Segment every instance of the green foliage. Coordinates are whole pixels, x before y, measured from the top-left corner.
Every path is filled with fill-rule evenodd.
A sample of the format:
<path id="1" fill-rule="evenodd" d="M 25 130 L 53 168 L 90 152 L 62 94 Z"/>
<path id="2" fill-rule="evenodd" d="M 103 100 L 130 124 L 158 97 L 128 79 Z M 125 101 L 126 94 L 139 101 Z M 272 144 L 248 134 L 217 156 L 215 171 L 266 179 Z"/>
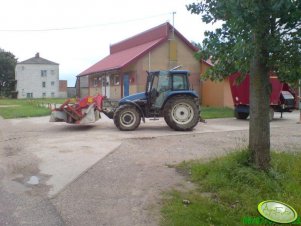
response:
<path id="1" fill-rule="evenodd" d="M 10 96 L 11 92 L 15 90 L 15 67 L 17 63 L 17 60 L 13 54 L 9 52 L 3 51 L 5 50 L 0 49 L 0 96 Z"/>
<path id="2" fill-rule="evenodd" d="M 178 167 L 181 171 L 185 170 L 191 175 L 189 179 L 197 185 L 197 188 L 193 191 L 186 192 L 172 191 L 165 194 L 164 205 L 162 212 L 163 216 L 161 225 L 242 225 L 243 219 L 247 217 L 256 218 L 260 216 L 257 210 L 257 206 L 261 201 L 268 200 L 278 200 L 290 204 L 299 214 L 301 211 L 301 196 L 300 192 L 301 182 L 301 170 L 300 165 L 301 157 L 301 153 L 278 153 L 274 152 L 272 155 L 272 166 L 270 170 L 266 172 L 257 170 L 249 165 L 249 154 L 245 151 L 233 153 L 206 163 L 198 161 L 182 163 Z M 181 201 L 185 199 L 191 201 L 191 204 L 185 206 Z"/>
<path id="3" fill-rule="evenodd" d="M 199 58 L 210 59 L 216 65 L 205 74 L 212 80 L 220 80 L 234 72 L 240 71 L 244 74 L 250 71 L 250 67 L 256 43 L 253 42 L 254 34 L 259 33 L 265 34 L 259 39 L 264 44 L 264 48 L 267 53 L 267 65 L 270 71 L 275 71 L 282 81 L 293 82 L 301 78 L 301 15 L 301 1 L 291 0 L 269 0 L 265 1 L 257 0 L 205 0 L 198 3 L 193 3 L 187 6 L 187 9 L 193 13 L 202 15 L 202 20 L 207 23 L 214 23 L 219 20 L 223 22 L 222 27 L 212 32 L 206 31 L 201 51 L 197 54 Z"/>

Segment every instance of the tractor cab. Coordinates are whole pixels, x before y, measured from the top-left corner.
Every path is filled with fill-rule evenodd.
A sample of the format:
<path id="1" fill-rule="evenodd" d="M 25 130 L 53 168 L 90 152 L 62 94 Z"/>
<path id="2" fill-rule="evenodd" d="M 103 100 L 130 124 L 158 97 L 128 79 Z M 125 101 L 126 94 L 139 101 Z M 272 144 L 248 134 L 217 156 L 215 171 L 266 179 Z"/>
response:
<path id="1" fill-rule="evenodd" d="M 146 87 L 146 94 L 150 107 L 156 109 L 161 109 L 167 99 L 171 94 L 178 93 L 182 93 L 183 91 L 187 92 L 189 89 L 189 81 L 188 77 L 190 72 L 179 70 L 174 71 L 160 71 L 148 72 L 147 82 Z"/>

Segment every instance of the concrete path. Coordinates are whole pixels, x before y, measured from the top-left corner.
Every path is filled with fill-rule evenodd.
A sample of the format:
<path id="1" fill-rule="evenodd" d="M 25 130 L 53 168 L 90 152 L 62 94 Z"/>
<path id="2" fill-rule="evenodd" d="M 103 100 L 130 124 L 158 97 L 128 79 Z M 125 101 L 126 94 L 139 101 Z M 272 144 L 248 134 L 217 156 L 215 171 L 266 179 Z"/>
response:
<path id="1" fill-rule="evenodd" d="M 38 166 L 40 173 L 49 177 L 46 183 L 50 188 L 48 193 L 49 197 L 53 197 L 59 192 L 68 184 L 74 180 L 101 159 L 117 148 L 123 140 L 131 138 L 145 138 L 167 136 L 176 136 L 181 135 L 231 131 L 244 130 L 248 129 L 248 120 L 224 119 L 218 119 L 208 120 L 207 124 L 201 123 L 191 132 L 179 132 L 171 130 L 165 123 L 163 119 L 155 120 L 147 120 L 146 124 L 142 123 L 136 131 L 126 132 L 121 132 L 115 127 L 112 121 L 103 115 L 101 120 L 94 124 L 88 125 L 71 125 L 64 123 L 48 123 L 49 117 L 45 117 L 22 119 L 5 120 L 11 131 L 11 140 L 24 140 L 22 147 L 23 152 L 33 154 L 38 160 Z M 285 114 L 285 119 L 279 119 L 279 115 L 276 114 L 276 120 L 271 123 L 271 127 L 281 127 L 288 119 L 291 124 L 297 117 L 297 113 Z"/>
<path id="2" fill-rule="evenodd" d="M 129 132 L 120 132 L 114 125 L 112 121 L 104 117 L 97 123 L 85 126 L 69 125 L 65 123 L 48 123 L 49 117 L 6 120 L 0 119 L 0 225 L 136 225 L 156 225 L 158 221 L 158 201 L 160 192 L 174 186 L 182 180 L 175 172 L 166 166 L 185 160 L 218 156 L 247 143 L 248 137 L 248 121 L 237 120 L 233 118 L 208 120 L 206 124 L 200 123 L 192 132 L 177 132 L 170 129 L 163 120 L 154 121 L 148 120 L 135 131 Z M 273 148 L 294 150 L 301 147 L 301 126 L 295 123 L 299 120 L 299 111 L 291 114 L 285 114 L 283 119 L 279 119 L 280 115 L 275 115 L 276 119 L 270 124 L 273 132 L 272 140 Z M 154 207 L 154 216 L 148 216 Z"/>

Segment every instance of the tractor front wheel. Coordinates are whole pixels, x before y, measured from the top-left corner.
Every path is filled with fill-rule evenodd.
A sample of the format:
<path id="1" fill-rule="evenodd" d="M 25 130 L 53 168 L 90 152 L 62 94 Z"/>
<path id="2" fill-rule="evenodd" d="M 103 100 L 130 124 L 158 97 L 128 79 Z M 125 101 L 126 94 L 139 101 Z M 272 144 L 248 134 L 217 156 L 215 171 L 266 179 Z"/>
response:
<path id="1" fill-rule="evenodd" d="M 118 107 L 114 114 L 113 118 L 115 126 L 122 131 L 131 131 L 136 129 L 140 124 L 141 120 L 141 116 L 136 107 L 128 105 L 122 105 Z"/>
<path id="2" fill-rule="evenodd" d="M 164 118 L 169 127 L 175 130 L 180 131 L 186 131 L 191 130 L 196 126 L 200 119 L 198 106 L 195 102 L 191 97 L 174 97 L 167 101 L 167 102 L 164 108 Z"/>

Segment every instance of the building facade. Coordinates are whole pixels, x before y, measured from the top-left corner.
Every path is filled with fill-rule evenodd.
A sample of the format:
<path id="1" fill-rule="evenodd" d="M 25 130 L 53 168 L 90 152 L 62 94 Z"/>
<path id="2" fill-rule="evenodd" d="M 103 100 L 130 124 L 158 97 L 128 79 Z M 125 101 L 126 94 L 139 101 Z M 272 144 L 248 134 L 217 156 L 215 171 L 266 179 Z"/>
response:
<path id="1" fill-rule="evenodd" d="M 110 55 L 90 67 L 78 75 L 76 84 L 78 96 L 82 97 L 86 95 L 93 95 L 100 94 L 112 99 L 119 99 L 134 93 L 145 91 L 147 71 L 158 70 L 168 70 L 180 65 L 182 70 L 189 70 L 191 74 L 189 78 L 192 86 L 199 94 L 200 90 L 200 62 L 194 57 L 194 53 L 198 50 L 192 44 L 169 23 L 165 23 L 154 28 L 148 30 L 132 37 L 110 46 Z"/>
<path id="2" fill-rule="evenodd" d="M 228 107 L 232 108 L 234 107 L 234 103 L 233 102 L 232 97 L 229 80 L 228 78 L 223 79 L 225 80 L 220 81 L 216 81 L 206 80 L 201 83 L 201 103 L 203 106 L 218 107 Z M 209 60 L 206 61 L 202 60 L 201 63 L 201 77 L 202 79 L 202 75 L 206 72 L 206 70 L 213 66 Z"/>
<path id="3" fill-rule="evenodd" d="M 67 98 L 67 80 L 59 80 L 59 98 Z"/>
<path id="4" fill-rule="evenodd" d="M 59 64 L 45 59 L 40 57 L 38 52 L 34 57 L 27 60 L 21 62 L 16 65 L 15 74 L 15 78 L 17 82 L 16 86 L 16 90 L 18 93 L 18 98 L 22 99 L 23 98 L 56 98 L 60 96 L 59 89 Z"/>

